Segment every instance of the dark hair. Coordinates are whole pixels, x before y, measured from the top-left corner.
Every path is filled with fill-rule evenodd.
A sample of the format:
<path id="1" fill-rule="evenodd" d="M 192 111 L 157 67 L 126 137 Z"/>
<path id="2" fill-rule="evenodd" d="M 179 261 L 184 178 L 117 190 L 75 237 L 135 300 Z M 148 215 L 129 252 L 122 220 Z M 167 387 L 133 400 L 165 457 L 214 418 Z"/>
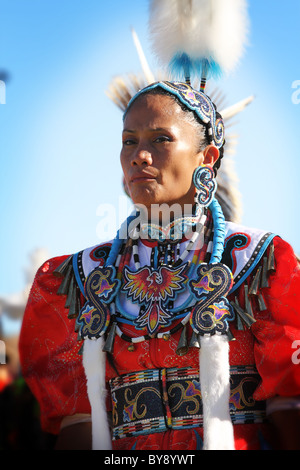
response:
<path id="1" fill-rule="evenodd" d="M 203 150 L 203 145 L 207 146 L 210 142 L 208 135 L 208 129 L 206 125 L 201 121 L 195 112 L 191 110 L 174 95 L 170 92 L 160 87 L 158 87 L 151 89 L 147 90 L 139 96 L 150 95 L 166 95 L 173 99 L 180 107 L 186 114 L 192 118 L 194 122 L 201 126 L 200 128 L 202 132 L 201 131 L 202 137 L 204 133 L 204 143 L 202 139 L 199 145 L 199 151 Z M 224 154 L 224 147 L 226 142 L 224 141 L 222 147 L 219 148 L 219 158 L 215 163 L 213 168 L 214 170 L 215 176 L 217 176 L 217 172 L 220 167 L 221 163 L 221 159 L 223 158 Z M 218 119 L 222 118 L 218 112 L 215 104 L 213 102 L 213 105 L 216 111 L 216 118 Z M 126 114 L 132 105 L 135 101 L 129 106 L 126 110 Z"/>

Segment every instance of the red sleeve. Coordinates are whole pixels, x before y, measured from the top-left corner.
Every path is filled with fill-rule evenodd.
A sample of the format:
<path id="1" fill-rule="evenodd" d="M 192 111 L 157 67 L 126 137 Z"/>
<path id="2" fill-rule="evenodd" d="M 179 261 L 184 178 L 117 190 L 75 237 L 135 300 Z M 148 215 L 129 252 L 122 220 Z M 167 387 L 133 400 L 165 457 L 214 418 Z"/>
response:
<path id="1" fill-rule="evenodd" d="M 59 432 L 61 421 L 63 417 L 79 413 L 90 413 L 90 407 L 87 396 L 85 375 L 82 363 L 82 358 L 78 353 L 81 345 L 77 340 L 77 335 L 74 330 L 74 320 L 68 319 L 68 310 L 64 307 L 66 300 L 66 296 L 56 295 L 57 291 L 62 279 L 53 275 L 53 272 L 67 257 L 59 257 L 47 261 L 37 272 L 31 291 L 24 316 L 19 343 L 22 374 L 39 403 L 41 412 L 41 422 L 43 430 L 55 434 Z"/>
<path id="2" fill-rule="evenodd" d="M 257 321 L 252 327 L 252 331 L 256 339 L 254 349 L 256 366 L 263 381 L 254 394 L 256 400 L 266 399 L 277 395 L 282 396 L 295 396 L 300 395 L 300 366 L 295 349 L 297 343 L 299 350 L 300 330 L 300 269 L 298 261 L 290 245 L 279 238 L 275 238 L 274 242 L 276 266 L 276 272 L 270 275 L 268 288 L 261 289 L 268 309 L 259 315 Z"/>

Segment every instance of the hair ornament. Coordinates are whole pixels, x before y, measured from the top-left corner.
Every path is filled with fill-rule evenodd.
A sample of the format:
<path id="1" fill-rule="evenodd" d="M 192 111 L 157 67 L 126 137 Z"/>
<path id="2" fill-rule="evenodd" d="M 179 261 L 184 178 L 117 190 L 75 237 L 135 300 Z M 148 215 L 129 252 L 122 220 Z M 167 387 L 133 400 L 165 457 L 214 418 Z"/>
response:
<path id="1" fill-rule="evenodd" d="M 185 81 L 190 84 L 192 77 L 200 80 L 200 91 L 204 91 L 207 79 L 212 78 L 217 79 L 223 74 L 227 74 L 233 70 L 239 61 L 243 53 L 247 38 L 248 28 L 247 4 L 245 0 L 150 0 L 149 29 L 153 50 L 161 64 L 165 67 L 167 66 L 172 80 Z"/>

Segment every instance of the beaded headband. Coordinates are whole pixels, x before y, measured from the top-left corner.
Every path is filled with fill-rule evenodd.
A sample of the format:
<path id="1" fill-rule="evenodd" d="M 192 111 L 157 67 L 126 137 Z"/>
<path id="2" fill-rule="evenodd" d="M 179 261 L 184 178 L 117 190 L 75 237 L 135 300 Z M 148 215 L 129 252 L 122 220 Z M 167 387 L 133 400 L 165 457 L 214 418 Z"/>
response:
<path id="1" fill-rule="evenodd" d="M 209 142 L 217 147 L 218 149 L 222 147 L 224 140 L 225 132 L 223 119 L 221 117 L 217 117 L 216 113 L 216 109 L 210 98 L 205 93 L 195 90 L 189 83 L 164 81 L 154 83 L 140 90 L 130 101 L 124 115 L 124 119 L 127 112 L 133 102 L 140 96 L 151 90 L 159 88 L 166 90 L 173 95 L 190 110 L 194 112 L 201 122 L 206 126 Z"/>

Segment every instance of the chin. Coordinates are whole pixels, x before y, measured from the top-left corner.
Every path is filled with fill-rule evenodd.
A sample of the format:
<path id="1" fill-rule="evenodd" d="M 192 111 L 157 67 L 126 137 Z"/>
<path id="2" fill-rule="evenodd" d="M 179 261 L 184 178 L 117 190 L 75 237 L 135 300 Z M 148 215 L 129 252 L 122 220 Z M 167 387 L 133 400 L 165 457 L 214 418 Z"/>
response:
<path id="1" fill-rule="evenodd" d="M 151 208 L 151 205 L 156 204 L 161 204 L 163 203 L 156 193 L 153 193 L 152 191 L 146 190 L 142 190 L 144 191 L 137 191 L 131 192 L 131 198 L 135 205 L 142 205 L 149 209 Z"/>

